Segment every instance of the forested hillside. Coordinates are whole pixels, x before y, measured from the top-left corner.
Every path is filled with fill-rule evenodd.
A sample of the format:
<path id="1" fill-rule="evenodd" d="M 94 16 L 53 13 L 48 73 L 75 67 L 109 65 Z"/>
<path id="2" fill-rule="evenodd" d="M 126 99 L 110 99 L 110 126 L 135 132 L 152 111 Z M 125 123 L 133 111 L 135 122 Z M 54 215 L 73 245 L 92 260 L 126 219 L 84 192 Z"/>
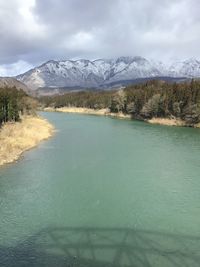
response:
<path id="1" fill-rule="evenodd" d="M 24 114 L 24 113 L 29 114 L 33 112 L 33 111 L 36 107 L 36 101 L 29 97 L 23 90 L 19 90 L 14 87 L 11 88 L 7 87 L 3 87 L 5 88 L 0 88 L 0 126 L 4 123 L 10 121 L 18 121 L 20 120 L 20 116 Z"/>
<path id="2" fill-rule="evenodd" d="M 109 107 L 113 98 L 116 92 L 112 91 L 81 91 L 79 92 L 72 92 L 64 94 L 65 95 L 45 96 L 40 98 L 40 102 L 46 107 L 51 107 L 58 108 L 66 106 L 83 107 L 91 108 L 96 109 L 100 109 Z"/>
<path id="3" fill-rule="evenodd" d="M 144 84 L 129 86 L 122 90 L 116 91 L 106 91 L 69 93 L 61 96 L 43 97 L 40 100 L 43 106 L 48 107 L 53 107 L 57 108 L 67 106 L 83 107 L 96 109 L 109 108 L 111 112 L 117 113 L 121 112 L 125 114 L 130 114 L 133 118 L 144 119 L 150 119 L 154 117 L 165 118 L 179 118 L 192 125 L 196 123 L 200 122 L 200 81 L 193 80 L 190 82 L 172 84 L 161 81 L 152 80 Z"/>

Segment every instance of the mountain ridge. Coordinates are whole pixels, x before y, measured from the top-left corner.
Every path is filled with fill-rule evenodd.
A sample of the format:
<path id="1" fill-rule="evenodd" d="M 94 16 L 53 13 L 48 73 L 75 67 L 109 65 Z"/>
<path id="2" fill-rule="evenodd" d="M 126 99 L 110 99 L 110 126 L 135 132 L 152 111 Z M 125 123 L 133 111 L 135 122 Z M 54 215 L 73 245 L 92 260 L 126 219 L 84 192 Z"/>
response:
<path id="1" fill-rule="evenodd" d="M 3 88 L 8 87 L 8 88 L 12 87 L 16 87 L 16 89 L 20 90 L 21 88 L 24 92 L 29 93 L 30 91 L 30 89 L 22 82 L 21 82 L 18 80 L 14 78 L 10 77 L 0 77 L 0 87 Z"/>
<path id="2" fill-rule="evenodd" d="M 123 85 L 123 81 L 150 78 L 164 77 L 179 78 L 200 78 L 200 61 L 194 58 L 186 60 L 174 62 L 168 66 L 162 62 L 147 59 L 143 57 L 137 56 L 133 57 L 123 56 L 115 59 L 100 59 L 90 60 L 86 59 L 70 60 L 50 60 L 20 75 L 16 76 L 18 80 L 24 83 L 34 91 L 38 90 L 38 88 L 56 88 L 69 87 L 93 88 L 110 87 L 110 84 L 117 84 L 118 82 Z"/>

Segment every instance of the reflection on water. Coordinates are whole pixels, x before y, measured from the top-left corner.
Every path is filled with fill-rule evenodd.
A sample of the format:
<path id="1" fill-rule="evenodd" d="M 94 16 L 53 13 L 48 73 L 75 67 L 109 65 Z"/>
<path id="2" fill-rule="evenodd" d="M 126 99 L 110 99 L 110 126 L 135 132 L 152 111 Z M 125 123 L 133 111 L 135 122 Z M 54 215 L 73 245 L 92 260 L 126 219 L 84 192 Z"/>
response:
<path id="1" fill-rule="evenodd" d="M 91 267 L 101 266 L 124 267 L 134 266 L 139 267 L 195 267 L 200 266 L 200 161 L 200 130 L 184 128 L 158 126 L 132 121 L 119 120 L 101 117 L 54 113 L 43 114 L 59 131 L 53 137 L 36 148 L 27 152 L 20 161 L 0 169 L 0 267 L 60 267 L 64 266 Z"/>
<path id="2" fill-rule="evenodd" d="M 182 236 L 166 233 L 118 228 L 84 228 L 63 227 L 59 228 L 52 228 L 44 229 L 15 247 L 0 247 L 0 266 L 4 266 L 9 267 L 13 266 L 18 267 L 23 267 L 27 266 L 31 267 L 36 266 L 41 267 L 46 266 L 50 267 L 59 266 L 78 266 L 93 267 L 100 266 L 105 267 L 109 266 L 118 267 L 126 266 L 149 267 L 159 266 L 166 267 L 171 267 L 175 266 L 180 267 L 197 267 L 200 263 L 200 251 L 194 248 L 200 248 L 200 237 Z"/>

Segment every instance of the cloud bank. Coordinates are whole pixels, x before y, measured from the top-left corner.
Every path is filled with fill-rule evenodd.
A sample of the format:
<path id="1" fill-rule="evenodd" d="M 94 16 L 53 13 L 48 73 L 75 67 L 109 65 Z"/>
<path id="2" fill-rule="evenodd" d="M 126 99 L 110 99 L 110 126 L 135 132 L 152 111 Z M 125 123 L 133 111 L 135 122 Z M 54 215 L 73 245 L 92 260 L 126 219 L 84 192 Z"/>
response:
<path id="1" fill-rule="evenodd" d="M 0 75 L 4 76 L 17 74 L 27 70 L 31 67 L 50 59 L 66 59 L 87 58 L 91 59 L 102 58 L 110 58 L 124 55 L 127 56 L 134 56 L 138 55 L 159 60 L 184 59 L 192 57 L 200 58 L 200 52 L 199 48 L 200 42 L 200 15 L 199 17 L 200 4 L 199 0 L 124 0 L 28 0 L 10 0 L 8 1 L 0 0 Z"/>

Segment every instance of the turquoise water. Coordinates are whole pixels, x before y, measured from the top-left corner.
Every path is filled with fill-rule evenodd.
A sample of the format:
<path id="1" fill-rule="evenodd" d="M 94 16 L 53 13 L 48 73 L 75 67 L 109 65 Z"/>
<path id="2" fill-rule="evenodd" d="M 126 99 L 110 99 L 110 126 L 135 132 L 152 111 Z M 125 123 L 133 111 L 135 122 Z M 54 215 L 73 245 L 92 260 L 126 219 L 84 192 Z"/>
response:
<path id="1" fill-rule="evenodd" d="M 185 267 L 200 266 L 200 130 L 196 129 L 160 126 L 147 124 L 140 122 L 92 116 L 55 113 L 42 113 L 42 115 L 55 125 L 57 131 L 51 139 L 42 143 L 36 148 L 25 153 L 23 157 L 18 162 L 4 167 L 0 169 L 0 266 L 38 266 L 107 266 L 176 266 Z"/>

